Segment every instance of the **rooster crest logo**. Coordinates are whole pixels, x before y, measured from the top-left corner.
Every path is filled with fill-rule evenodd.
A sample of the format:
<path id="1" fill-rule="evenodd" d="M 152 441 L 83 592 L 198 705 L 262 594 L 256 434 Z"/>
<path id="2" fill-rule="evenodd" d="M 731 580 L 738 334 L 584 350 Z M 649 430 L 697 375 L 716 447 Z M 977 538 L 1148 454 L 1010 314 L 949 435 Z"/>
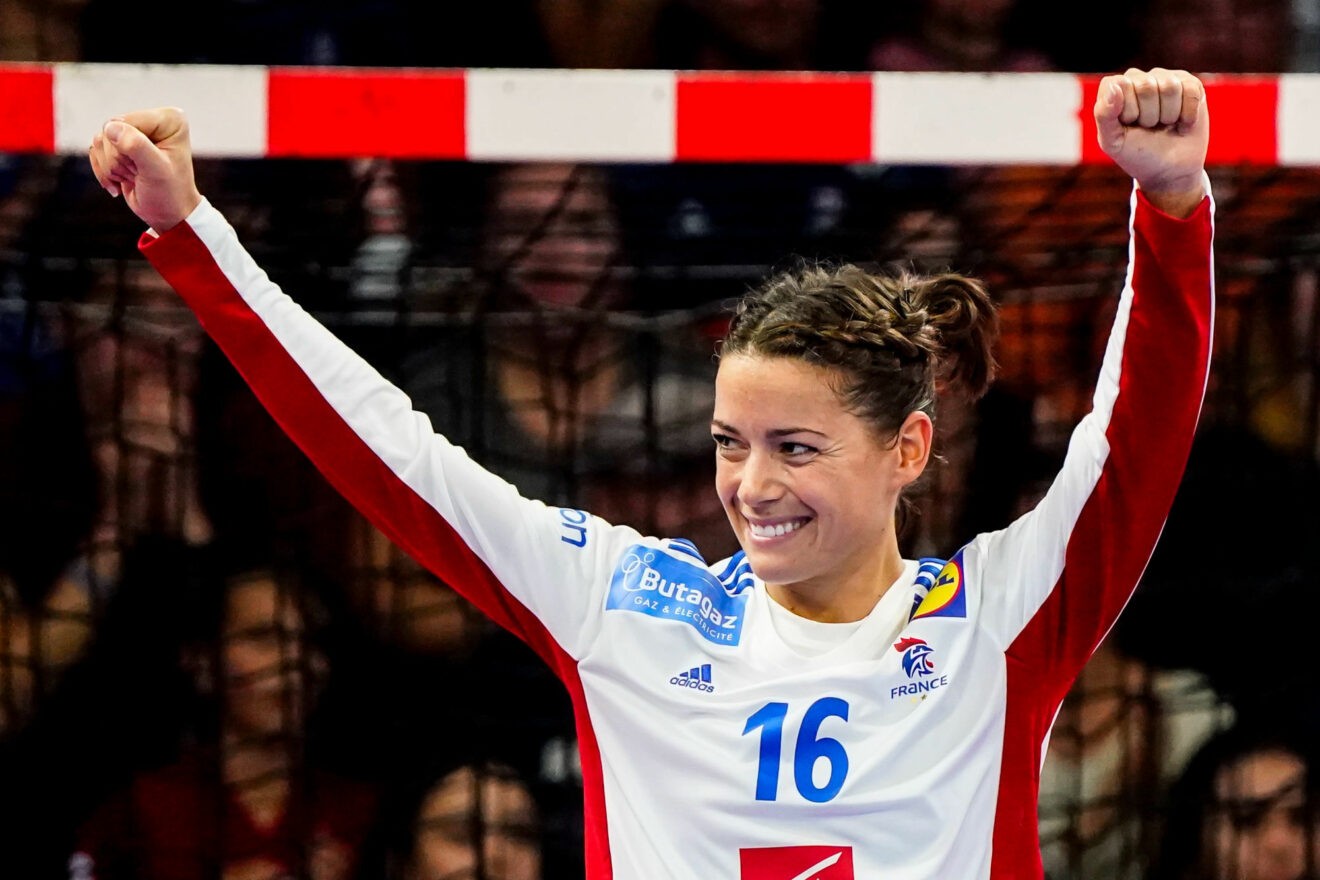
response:
<path id="1" fill-rule="evenodd" d="M 895 650 L 903 654 L 902 665 L 908 677 L 912 679 L 933 674 L 936 669 L 932 659 L 933 649 L 923 639 L 908 637 L 900 640 L 894 646 Z"/>

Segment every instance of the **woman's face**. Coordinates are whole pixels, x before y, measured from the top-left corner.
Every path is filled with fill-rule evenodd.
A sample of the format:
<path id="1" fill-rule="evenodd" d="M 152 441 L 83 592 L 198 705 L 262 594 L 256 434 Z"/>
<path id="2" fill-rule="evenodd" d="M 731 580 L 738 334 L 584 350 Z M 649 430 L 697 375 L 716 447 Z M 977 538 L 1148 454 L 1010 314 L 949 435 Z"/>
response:
<path id="1" fill-rule="evenodd" d="M 268 735 L 299 730 L 324 662 L 319 653 L 307 649 L 303 615 L 291 588 L 268 575 L 254 573 L 237 580 L 228 590 L 222 649 L 227 712 L 231 725 L 248 733 Z"/>
<path id="2" fill-rule="evenodd" d="M 1281 750 L 1269 750 L 1251 754 L 1220 770 L 1215 783 L 1215 804 L 1207 837 L 1208 855 L 1216 880 L 1301 880 L 1309 875 L 1308 868 L 1314 870 L 1319 852 L 1314 851 L 1316 830 L 1311 824 L 1305 790 L 1305 765 L 1295 754 Z M 1308 865 L 1308 848 L 1312 850 Z"/>
<path id="3" fill-rule="evenodd" d="M 618 247 L 619 230 L 603 176 L 594 168 L 552 163 L 514 165 L 501 170 L 497 180 L 487 232 L 490 257 L 500 266 L 512 260 L 511 278 L 528 298 L 542 305 L 554 307 L 591 305 L 588 300 L 606 304 L 616 304 L 619 294 L 617 281 L 609 276 Z"/>
<path id="4" fill-rule="evenodd" d="M 921 474 L 929 448 L 929 418 L 919 413 L 911 415 L 892 442 L 884 443 L 870 424 L 844 408 L 826 369 L 791 358 L 735 355 L 722 359 L 717 378 L 712 430 L 717 446 L 717 490 L 738 539 L 757 575 L 768 584 L 789 587 L 828 606 L 830 598 L 861 592 L 875 598 L 875 590 L 889 586 L 876 580 L 888 573 L 885 567 L 896 548 L 892 534 L 895 510 L 900 491 Z"/>
<path id="5" fill-rule="evenodd" d="M 479 876 L 485 880 L 538 880 L 541 876 L 540 851 L 536 831 L 537 821 L 535 804 L 526 788 L 511 776 L 463 767 L 449 774 L 427 794 L 418 817 L 415 842 L 408 880 L 476 880 Z M 479 873 L 478 845 L 481 853 Z"/>

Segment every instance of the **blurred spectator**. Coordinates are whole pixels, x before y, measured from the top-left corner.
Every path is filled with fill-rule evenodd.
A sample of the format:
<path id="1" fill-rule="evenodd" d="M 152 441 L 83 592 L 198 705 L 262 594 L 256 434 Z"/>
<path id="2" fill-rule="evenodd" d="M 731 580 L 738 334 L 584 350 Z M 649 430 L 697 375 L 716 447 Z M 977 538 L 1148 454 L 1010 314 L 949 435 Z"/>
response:
<path id="1" fill-rule="evenodd" d="M 1125 282 L 1126 236 L 1125 215 L 1112 209 L 1130 195 L 1131 183 L 1112 167 L 1001 166 L 964 168 L 956 177 L 965 247 L 961 259 L 986 283 L 1000 305 L 999 386 L 1031 401 L 1036 442 L 1047 454 L 1062 455 L 1073 427 L 1090 408 L 1093 379 L 1102 357 L 1114 306 Z"/>
<path id="2" fill-rule="evenodd" d="M 1149 817 L 1158 810 L 1162 795 L 1181 772 L 1190 754 L 1233 717 L 1201 675 L 1189 670 L 1161 670 L 1123 653 L 1111 637 L 1097 649 L 1067 696 L 1053 727 L 1040 785 L 1040 825 L 1043 861 L 1050 880 L 1135 880 L 1143 876 L 1157 845 Z"/>
<path id="3" fill-rule="evenodd" d="M 1292 53 L 1296 28 L 1291 0 L 1154 0 L 1145 6 L 1139 18 L 1142 43 L 1135 65 L 1157 58 L 1163 67 L 1186 69 L 1196 74 L 1219 73 L 1281 73 L 1293 70 Z"/>
<path id="4" fill-rule="evenodd" d="M 856 181 L 856 169 L 831 164 L 718 163 L 618 166 L 612 173 L 630 257 L 645 271 L 639 295 L 663 308 L 705 305 L 736 293 L 737 285 L 754 283 L 776 262 L 792 256 L 839 256 Z M 662 69 L 724 71 L 863 71 L 875 13 L 863 5 L 799 0 L 670 0 L 659 3 L 634 2 L 640 15 L 628 19 L 626 45 L 650 50 L 628 49 L 636 65 Z M 586 15 L 576 15 L 577 27 L 563 27 L 568 14 L 558 3 L 540 3 L 550 40 L 563 64 L 577 67 L 575 59 L 590 60 L 574 52 L 575 45 L 610 45 L 610 35 L 590 32 Z M 654 19 L 654 35 L 644 38 L 641 23 Z"/>
<path id="5" fill-rule="evenodd" d="M 164 746 L 163 729 L 175 730 L 177 738 L 154 756 L 143 756 L 79 826 L 69 862 L 69 877 L 126 878 L 262 878 L 292 876 L 329 880 L 352 877 L 377 806 L 376 786 L 337 770 L 332 749 L 318 750 L 313 730 L 335 647 L 329 606 L 335 593 L 325 583 L 306 583 L 287 568 L 271 568 L 246 555 L 243 547 L 214 545 L 201 549 L 149 542 L 141 547 L 116 599 L 131 602 L 139 639 L 157 646 L 150 654 L 142 643 L 118 645 L 131 659 L 113 671 L 134 675 L 135 695 L 120 680 L 98 700 L 126 715 L 122 736 L 132 737 L 135 726 L 144 725 L 148 738 Z M 160 659 L 174 645 L 176 677 L 134 666 L 133 660 Z"/>
<path id="6" fill-rule="evenodd" d="M 191 25 L 179 30 L 175 10 L 162 0 L 89 0 L 80 21 L 85 61 L 105 62 L 398 67 L 545 66 L 549 64 L 535 16 L 527 0 L 498 0 L 462 5 L 416 3 L 405 0 L 210 0 L 190 5 Z M 130 47 L 111 36 L 127 14 L 133 15 L 142 41 Z"/>
<path id="7" fill-rule="evenodd" d="M 941 394 L 936 407 L 937 454 L 918 484 L 910 488 L 914 503 L 899 528 L 905 557 L 946 554 L 979 532 L 1001 528 L 1034 505 L 1040 489 L 1056 474 L 1058 464 L 1038 445 L 1030 398 L 1014 383 L 999 381 L 978 401 L 970 402 L 955 394 Z M 928 273 L 947 272 L 967 261 L 966 222 L 949 169 L 879 166 L 858 170 L 852 205 L 838 237 L 854 261 Z M 1014 367 L 1004 363 L 1004 349 L 1012 350 L 1001 337 L 997 358 L 1002 372 Z M 991 296 L 1000 300 L 1004 292 L 991 285 Z"/>
<path id="8" fill-rule="evenodd" d="M 476 309 L 483 323 L 418 341 L 420 348 L 401 365 L 404 386 L 443 433 L 531 497 L 556 505 L 582 506 L 606 518 L 625 519 L 655 533 L 684 535 L 719 550 L 732 547 L 722 512 L 706 481 L 713 461 L 708 430 L 713 360 L 688 357 L 694 349 L 713 352 L 713 345 L 688 316 L 677 315 L 673 327 L 637 329 L 635 288 L 625 274 L 627 265 L 609 178 L 601 168 L 548 163 L 502 166 L 493 176 L 480 253 L 477 302 L 451 303 L 448 308 Z"/>
<path id="9" fill-rule="evenodd" d="M 1150 880 L 1311 880 L 1320 874 L 1320 819 L 1314 738 L 1267 717 L 1245 719 L 1206 742 L 1192 758 L 1171 792 L 1163 810 L 1164 825 L 1158 861 L 1148 876 Z"/>
<path id="10" fill-rule="evenodd" d="M 539 880 L 543 875 L 543 836 L 546 831 L 533 786 L 524 771 L 497 760 L 498 748 L 467 746 L 451 742 L 427 763 L 409 766 L 407 779 L 394 794 L 385 823 L 384 860 L 379 876 L 393 880 Z"/>
<path id="11" fill-rule="evenodd" d="M 536 807 L 529 791 L 507 767 L 468 765 L 449 772 L 425 795 L 416 816 L 414 847 L 403 877 L 409 880 L 452 877 L 456 880 L 538 880 L 541 876 Z"/>
<path id="12" fill-rule="evenodd" d="M 880 37 L 870 52 L 869 64 L 872 69 L 883 71 L 984 71 L 1039 72 L 1054 69 L 1054 64 L 1043 50 L 1022 42 L 1019 13 L 1026 10 L 1019 0 L 921 0 L 903 7 L 910 17 L 897 28 L 897 32 Z"/>
<path id="13" fill-rule="evenodd" d="M 856 234 L 857 216 L 872 207 L 863 202 L 863 194 L 884 198 L 886 188 L 903 176 L 835 165 L 686 163 L 669 165 L 621 166 L 613 175 L 629 254 L 643 270 L 639 295 L 656 309 L 715 305 L 735 295 L 765 271 L 795 257 L 831 259 L 863 253 L 877 246 L 879 236 Z"/>
<path id="14" fill-rule="evenodd" d="M 607 69 L 657 67 L 655 30 L 658 19 L 670 0 L 536 0 L 535 8 L 554 63 L 559 67 Z"/>
<path id="15" fill-rule="evenodd" d="M 866 41 L 874 31 L 876 12 L 864 6 L 807 0 L 535 0 L 536 13 L 554 65 L 571 68 L 634 68 L 731 70 L 863 70 Z"/>
<path id="16" fill-rule="evenodd" d="M 199 499 L 195 456 L 193 402 L 203 336 L 196 322 L 149 265 L 116 261 L 95 278 L 89 297 L 65 312 L 66 331 L 76 357 L 88 431 L 101 479 L 101 508 L 92 540 L 91 573 L 101 584 L 113 584 L 118 576 L 120 551 L 143 534 L 172 534 L 198 545 L 210 540 L 212 529 Z"/>
<path id="17" fill-rule="evenodd" d="M 82 60 L 78 18 L 86 0 L 10 0 L 0 6 L 0 62 L 69 62 Z"/>
<path id="18" fill-rule="evenodd" d="M 56 686 L 64 669 L 77 660 L 87 644 L 98 612 L 112 588 L 116 572 L 115 554 L 96 544 L 110 514 L 110 487 L 118 485 L 112 465 L 93 444 L 91 433 L 110 429 L 91 415 L 93 401 L 106 410 L 114 409 L 116 398 L 88 381 L 84 354 L 73 328 L 82 305 L 57 306 L 57 302 L 83 299 L 91 273 L 51 270 L 50 265 L 86 265 L 88 261 L 52 260 L 42 225 L 49 219 L 52 205 L 73 189 L 62 159 L 31 158 L 4 162 L 0 180 L 0 461 L 0 493 L 5 501 L 0 519 L 0 739 L 19 730 Z"/>
<path id="19" fill-rule="evenodd" d="M 1318 274 L 1314 266 L 1291 256 L 1320 230 L 1317 209 L 1320 204 L 1320 176 L 1308 171 L 1243 165 L 1213 169 L 1218 210 L 1251 235 L 1227 240 L 1217 250 L 1217 294 L 1220 306 L 1216 316 L 1214 365 L 1203 420 L 1248 426 L 1269 443 L 1290 455 L 1312 455 L 1320 448 L 1314 361 Z"/>
<path id="20" fill-rule="evenodd" d="M 1320 72 L 1320 7 L 1308 0 L 1293 0 L 1293 9 L 1295 32 L 1294 70 L 1298 72 Z"/>
<path id="21" fill-rule="evenodd" d="M 1191 669 L 1204 675 L 1216 692 L 1243 714 L 1254 715 L 1267 710 L 1312 735 L 1320 735 L 1320 666 L 1316 663 L 1310 622 L 1320 613 L 1320 573 L 1311 554 L 1304 551 L 1320 530 L 1320 510 L 1300 500 L 1320 496 L 1320 469 L 1312 457 L 1285 454 L 1245 428 L 1203 426 L 1192 447 L 1187 469 L 1160 541 L 1133 599 L 1113 635 L 1126 653 L 1162 669 Z M 1266 675 L 1255 660 L 1262 645 L 1270 665 Z M 1260 552 L 1244 553 L 1247 547 L 1263 548 Z M 1242 612 L 1258 608 L 1258 615 Z"/>
<path id="22" fill-rule="evenodd" d="M 1315 566 L 1291 548 L 1306 546 L 1318 526 L 1314 510 L 1281 508 L 1278 498 L 1308 497 L 1320 487 L 1315 461 L 1287 456 L 1247 430 L 1208 424 L 1196 437 L 1183 483 L 1140 588 L 1114 630 L 1093 657 L 1068 696 L 1056 722 L 1041 782 L 1042 851 L 1052 880 L 1140 876 L 1162 850 L 1151 816 L 1161 814 L 1162 799 L 1181 773 L 1198 774 L 1190 754 L 1232 719 L 1253 719 L 1268 711 L 1276 725 L 1313 739 L 1320 730 L 1320 705 L 1315 698 L 1317 669 L 1307 629 L 1315 614 Z M 1298 874 L 1160 874 L 1162 880 L 1227 877 L 1302 877 Z M 1259 627 L 1242 617 L 1242 608 L 1288 608 L 1288 614 L 1267 616 Z M 1269 669 L 1265 674 L 1251 656 L 1253 642 L 1268 642 Z M 1242 546 L 1277 547 L 1279 552 L 1243 556 Z M 1253 511 L 1226 525 L 1225 510 Z"/>
<path id="23" fill-rule="evenodd" d="M 98 508 L 98 475 L 88 443 L 75 369 L 70 354 L 51 333 L 49 317 L 36 304 L 0 299 L 0 454 L 0 742 L 26 724 L 67 667 L 81 654 L 91 633 L 93 605 L 102 597 L 93 589 L 86 551 Z"/>

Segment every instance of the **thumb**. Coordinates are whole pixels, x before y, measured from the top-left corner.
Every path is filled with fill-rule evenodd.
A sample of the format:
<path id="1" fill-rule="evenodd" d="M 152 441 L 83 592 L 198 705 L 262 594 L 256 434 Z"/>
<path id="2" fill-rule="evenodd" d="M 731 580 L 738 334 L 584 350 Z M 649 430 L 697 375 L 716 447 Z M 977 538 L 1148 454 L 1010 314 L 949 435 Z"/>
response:
<path id="1" fill-rule="evenodd" d="M 1108 155 L 1112 156 L 1119 152 L 1125 139 L 1125 129 L 1121 121 L 1125 100 L 1122 88 L 1115 77 L 1106 77 L 1102 82 L 1098 91 L 1094 111 L 1099 145 Z"/>
<path id="2" fill-rule="evenodd" d="M 161 171 L 168 163 L 157 147 L 138 129 L 122 121 L 112 120 L 104 126 L 103 133 L 113 146 L 134 162 L 140 172 Z"/>
<path id="3" fill-rule="evenodd" d="M 106 138 L 119 150 L 134 161 L 140 171 L 157 169 L 163 171 L 169 162 L 163 152 L 178 146 L 186 147 L 188 135 L 186 119 L 178 108 L 158 108 L 150 110 L 135 111 L 110 120 L 104 127 L 103 132 Z"/>
<path id="4" fill-rule="evenodd" d="M 164 232 L 183 220 L 203 200 L 194 181 L 188 123 L 182 111 L 175 107 L 136 111 L 112 118 L 103 126 L 102 137 L 124 161 L 118 168 L 118 183 L 132 210 L 158 232 Z"/>

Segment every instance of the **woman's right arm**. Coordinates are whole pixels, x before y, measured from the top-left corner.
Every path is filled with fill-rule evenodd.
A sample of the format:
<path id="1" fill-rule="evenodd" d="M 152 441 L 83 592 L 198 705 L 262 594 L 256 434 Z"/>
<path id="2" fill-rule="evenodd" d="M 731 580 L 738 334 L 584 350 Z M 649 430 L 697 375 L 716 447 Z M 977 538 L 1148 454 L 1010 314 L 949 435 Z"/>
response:
<path id="1" fill-rule="evenodd" d="M 553 664 L 581 655 L 603 603 L 609 574 L 622 549 L 638 539 L 630 530 L 611 527 L 579 511 L 557 509 L 520 497 L 513 486 L 486 471 L 433 430 L 427 417 L 413 410 L 410 400 L 276 286 L 245 250 L 227 220 L 192 187 L 190 155 L 185 163 L 163 152 L 153 136 L 169 127 L 170 117 L 137 119 L 130 113 L 126 123 L 140 123 L 118 139 L 136 152 L 131 169 L 103 142 L 93 145 L 93 166 L 100 181 L 117 186 L 139 217 L 153 226 L 140 242 L 142 252 L 185 301 L 279 424 L 344 496 L 397 544 L 501 625 L 521 636 Z"/>

